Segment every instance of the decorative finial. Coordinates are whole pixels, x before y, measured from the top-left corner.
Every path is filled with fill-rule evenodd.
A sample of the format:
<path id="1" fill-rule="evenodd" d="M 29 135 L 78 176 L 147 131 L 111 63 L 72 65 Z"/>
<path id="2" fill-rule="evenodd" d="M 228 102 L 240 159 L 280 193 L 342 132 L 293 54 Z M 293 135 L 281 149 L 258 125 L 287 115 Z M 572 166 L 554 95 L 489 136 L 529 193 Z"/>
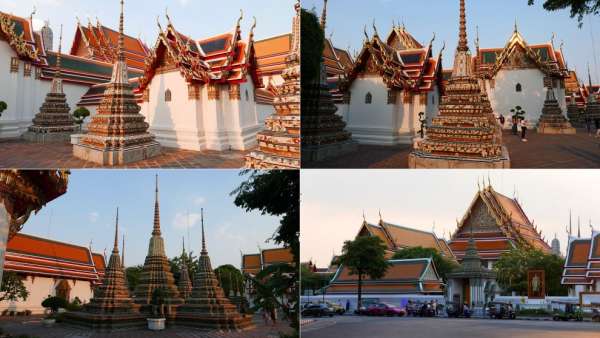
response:
<path id="1" fill-rule="evenodd" d="M 460 0 L 460 4 L 459 33 L 459 41 L 458 48 L 456 48 L 460 51 L 468 51 L 468 44 L 466 26 L 465 0 Z"/>
<path id="2" fill-rule="evenodd" d="M 34 20 L 33 19 L 33 16 L 36 14 L 37 10 L 36 6 L 34 4 L 33 9 L 30 15 L 30 21 Z"/>
<path id="3" fill-rule="evenodd" d="M 118 49 L 119 47 L 118 53 L 119 61 L 125 61 L 124 46 L 124 0 L 120 0 L 121 8 L 120 18 L 119 31 L 119 44 Z"/>
<path id="4" fill-rule="evenodd" d="M 380 222 L 383 222 L 382 214 L 380 208 L 379 211 Z"/>
<path id="5" fill-rule="evenodd" d="M 184 258 L 185 254 L 185 236 L 182 236 L 182 255 Z"/>
<path id="6" fill-rule="evenodd" d="M 568 231 L 570 237 L 572 234 L 572 212 L 570 208 L 569 210 L 569 229 Z"/>
<path id="7" fill-rule="evenodd" d="M 578 233 L 577 237 L 580 238 L 581 238 L 580 225 L 580 216 L 578 216 Z"/>
<path id="8" fill-rule="evenodd" d="M 60 29 L 59 42 L 59 46 L 56 64 L 57 70 L 55 77 L 58 79 L 61 77 L 61 73 L 62 45 L 63 26 L 61 23 Z"/>
<path id="9" fill-rule="evenodd" d="M 555 32 L 552 32 L 551 39 L 551 44 L 554 49 L 554 41 L 556 36 Z"/>
<path id="10" fill-rule="evenodd" d="M 119 210 L 118 206 L 116 212 L 115 231 L 114 244 L 113 249 L 113 253 L 118 253 L 118 239 L 119 215 Z"/>
<path id="11" fill-rule="evenodd" d="M 430 48 L 431 47 L 436 38 L 436 34 L 437 33 L 433 32 L 433 35 L 429 43 Z"/>
<path id="12" fill-rule="evenodd" d="M 363 214 L 362 212 L 363 220 L 365 223 L 366 221 L 366 217 L 364 209 L 363 210 Z"/>
<path id="13" fill-rule="evenodd" d="M 589 61 L 587 64 L 588 76 L 588 80 L 589 84 L 590 96 L 592 93 L 592 80 L 590 66 Z"/>
<path id="14" fill-rule="evenodd" d="M 367 42 L 368 41 L 370 40 L 370 39 L 367 32 L 367 27 L 368 26 L 364 25 L 364 34 Z"/>
<path id="15" fill-rule="evenodd" d="M 375 37 L 376 36 L 378 36 L 378 32 L 376 26 L 376 21 L 374 17 L 372 25 L 373 27 Z"/>
<path id="16" fill-rule="evenodd" d="M 203 208 L 201 208 L 201 218 L 202 236 L 202 249 L 201 253 L 206 254 L 207 252 L 206 248 L 205 235 L 204 225 L 203 212 Z"/>
<path id="17" fill-rule="evenodd" d="M 328 0 L 324 0 L 324 3 L 322 12 L 320 20 L 320 25 L 323 31 L 324 33 L 326 29 L 327 11 L 327 6 Z"/>
<path id="18" fill-rule="evenodd" d="M 476 50 L 479 50 L 480 46 L 479 30 L 479 26 L 477 24 L 476 29 L 476 38 L 475 40 Z"/>
<path id="19" fill-rule="evenodd" d="M 514 27 L 514 33 L 517 33 L 518 31 L 518 23 L 517 18 L 515 18 Z"/>

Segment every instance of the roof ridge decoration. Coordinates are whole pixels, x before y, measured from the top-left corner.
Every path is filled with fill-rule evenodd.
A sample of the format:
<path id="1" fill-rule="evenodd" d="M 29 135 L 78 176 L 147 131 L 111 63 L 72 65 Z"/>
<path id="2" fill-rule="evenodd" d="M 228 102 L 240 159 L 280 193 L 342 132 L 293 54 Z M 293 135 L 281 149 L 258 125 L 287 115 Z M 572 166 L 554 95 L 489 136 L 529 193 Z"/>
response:
<path id="1" fill-rule="evenodd" d="M 15 50 L 18 56 L 28 59 L 35 62 L 39 61 L 38 52 L 36 48 L 28 48 L 31 47 L 27 43 L 24 38 L 24 31 L 17 35 L 14 28 L 15 28 L 16 23 L 12 20 L 10 15 L 0 12 L 0 31 L 4 33 L 8 38 L 8 42 L 11 47 Z"/>

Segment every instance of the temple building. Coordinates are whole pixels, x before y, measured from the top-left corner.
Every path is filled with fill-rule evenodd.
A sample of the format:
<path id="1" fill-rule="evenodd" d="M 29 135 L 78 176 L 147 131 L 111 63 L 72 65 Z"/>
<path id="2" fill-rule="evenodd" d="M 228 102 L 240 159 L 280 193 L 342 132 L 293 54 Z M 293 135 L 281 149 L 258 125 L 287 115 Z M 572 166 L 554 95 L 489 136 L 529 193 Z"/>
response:
<path id="1" fill-rule="evenodd" d="M 95 287 L 102 283 L 105 269 L 104 258 L 102 254 L 92 252 L 90 248 L 29 235 L 17 233 L 8 243 L 5 255 L 4 266 L 4 272 L 16 273 L 23 281 L 25 287 L 29 293 L 27 300 L 11 301 L 7 300 L 0 302 L 0 311 L 6 311 L 22 312 L 28 310 L 33 314 L 43 314 L 45 309 L 40 305 L 49 295 L 62 297 L 69 302 L 78 299 L 83 303 L 87 303 L 92 298 Z"/>
<path id="2" fill-rule="evenodd" d="M 263 269 L 271 265 L 285 263 L 290 264 L 294 264 L 293 256 L 291 250 L 288 248 L 274 248 L 272 249 L 263 249 L 259 254 L 246 254 L 242 255 L 241 269 L 242 273 L 248 274 L 254 276 Z"/>
<path id="3" fill-rule="evenodd" d="M 596 296 L 596 302 L 600 296 L 600 232 L 592 231 L 592 238 L 582 238 L 579 236 L 569 236 L 566 259 L 562 277 L 561 284 L 568 286 L 569 290 L 569 296 L 577 297 L 582 301 L 582 294 L 589 293 Z"/>
<path id="4" fill-rule="evenodd" d="M 567 68 L 562 49 L 555 49 L 553 40 L 546 43 L 529 45 L 519 31 L 515 23 L 514 31 L 503 48 L 480 48 L 478 38 L 472 64 L 475 76 L 480 80 L 480 86 L 487 93 L 493 110 L 496 116 L 503 115 L 509 123 L 505 124 L 505 128 L 510 128 L 513 114 L 509 111 L 519 105 L 526 112 L 525 117 L 532 125 L 536 125 L 542 113 L 547 88 L 552 88 L 561 111 L 566 111 L 566 81 L 571 75 Z"/>
<path id="5" fill-rule="evenodd" d="M 490 269 L 500 256 L 514 248 L 526 247 L 539 249 L 546 253 L 551 253 L 551 247 L 543 240 L 541 231 L 529 219 L 517 200 L 506 196 L 494 190 L 490 184 L 477 192 L 462 219 L 457 222 L 457 228 L 452 235 L 449 245 L 459 262 L 463 261 L 468 249 L 469 241 L 473 238 L 476 249 L 483 265 Z"/>

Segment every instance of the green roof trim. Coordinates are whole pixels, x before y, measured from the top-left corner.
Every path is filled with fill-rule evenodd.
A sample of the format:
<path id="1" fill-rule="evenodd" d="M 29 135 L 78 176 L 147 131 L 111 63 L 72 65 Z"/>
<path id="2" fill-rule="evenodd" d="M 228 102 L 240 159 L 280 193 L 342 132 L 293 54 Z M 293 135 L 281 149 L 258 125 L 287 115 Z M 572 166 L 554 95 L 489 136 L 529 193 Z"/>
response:
<path id="1" fill-rule="evenodd" d="M 482 55 L 482 62 L 485 64 L 492 64 L 496 62 L 496 58 L 497 56 L 495 52 L 483 52 Z"/>
<path id="2" fill-rule="evenodd" d="M 64 69 L 78 72 L 82 72 L 86 73 L 95 74 L 99 76 L 110 77 L 112 76 L 112 66 L 106 65 L 101 65 L 95 62 L 80 59 L 76 59 L 68 57 L 63 56 L 61 59 L 61 67 Z M 49 66 L 54 67 L 56 66 L 57 55 L 52 53 L 47 55 L 47 59 Z M 129 71 L 129 78 L 133 78 L 137 77 L 142 74 L 138 72 Z"/>

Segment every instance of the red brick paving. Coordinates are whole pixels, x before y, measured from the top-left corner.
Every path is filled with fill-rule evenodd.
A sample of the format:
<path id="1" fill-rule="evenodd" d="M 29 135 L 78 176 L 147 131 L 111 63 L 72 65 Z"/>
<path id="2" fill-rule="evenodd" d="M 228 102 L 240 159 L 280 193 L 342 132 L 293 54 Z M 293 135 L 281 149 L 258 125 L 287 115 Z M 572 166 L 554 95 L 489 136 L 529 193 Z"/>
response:
<path id="1" fill-rule="evenodd" d="M 40 144 L 32 143 L 17 139 L 10 140 L 0 140 L 0 168 L 38 169 L 57 168 L 102 168 L 97 164 L 81 160 L 72 156 L 72 145 L 68 143 Z M 247 152 L 233 151 L 218 152 L 214 151 L 191 151 L 162 147 L 163 153 L 157 157 L 123 166 L 117 166 L 108 168 L 128 168 L 133 169 L 156 168 L 240 168 L 244 166 L 244 156 Z"/>
<path id="2" fill-rule="evenodd" d="M 163 331 L 157 332 L 146 330 L 133 330 L 119 331 L 108 333 L 98 333 L 88 330 L 70 327 L 62 324 L 56 324 L 51 328 L 44 327 L 41 323 L 41 318 L 31 317 L 16 317 L 13 319 L 4 319 L 0 320 L 0 326 L 4 332 L 12 335 L 16 337 L 20 335 L 27 335 L 38 338 L 139 338 L 248 338 L 279 338 L 279 332 L 290 333 L 291 329 L 288 322 L 281 322 L 274 326 L 265 326 L 259 318 L 255 316 L 256 329 L 240 332 L 232 332 L 214 331 L 186 328 L 169 328 Z"/>
<path id="3" fill-rule="evenodd" d="M 600 168 L 600 139 L 589 136 L 585 130 L 578 130 L 576 135 L 542 135 L 531 131 L 528 136 L 528 142 L 522 142 L 519 136 L 514 136 L 509 131 L 505 132 L 503 140 L 509 151 L 511 160 L 511 168 L 553 168 L 557 169 L 570 168 Z M 317 163 L 303 164 L 303 168 L 408 168 L 408 155 L 413 147 L 409 145 L 387 146 L 359 145 L 357 151 L 343 156 Z"/>

